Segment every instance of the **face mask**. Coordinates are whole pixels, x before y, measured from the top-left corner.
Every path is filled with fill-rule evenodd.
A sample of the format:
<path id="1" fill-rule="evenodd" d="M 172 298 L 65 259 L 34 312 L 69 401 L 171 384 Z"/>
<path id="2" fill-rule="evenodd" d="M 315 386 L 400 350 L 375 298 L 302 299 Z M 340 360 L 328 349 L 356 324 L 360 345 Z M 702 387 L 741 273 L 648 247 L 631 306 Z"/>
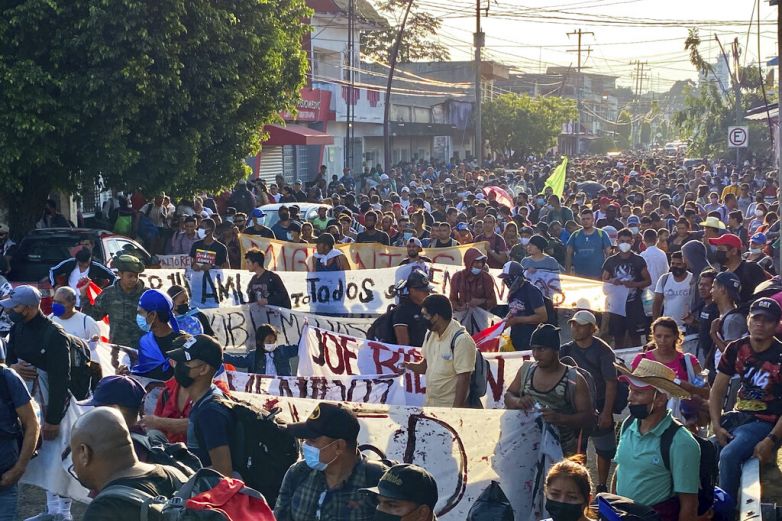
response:
<path id="1" fill-rule="evenodd" d="M 722 250 L 719 250 L 715 251 L 715 260 L 719 263 L 724 265 L 727 261 L 727 252 Z"/>
<path id="2" fill-rule="evenodd" d="M 530 240 L 529 238 L 524 237 L 520 239 L 521 244 L 525 246 L 529 244 Z"/>
<path id="3" fill-rule="evenodd" d="M 471 268 L 471 270 L 470 270 L 473 275 L 479 275 L 482 271 L 482 269 L 478 268 Z"/>
<path id="4" fill-rule="evenodd" d="M 759 254 L 763 251 L 759 248 L 749 248 L 749 252 L 752 254 Z"/>
<path id="5" fill-rule="evenodd" d="M 268 352 L 272 352 L 276 350 L 278 346 L 275 344 L 264 344 L 264 351 Z"/>
<path id="6" fill-rule="evenodd" d="M 584 510 L 584 505 L 579 504 L 565 503 L 548 499 L 546 499 L 545 508 L 551 517 L 553 521 L 577 521 L 582 517 Z"/>
<path id="7" fill-rule="evenodd" d="M 204 239 L 206 235 L 206 233 L 204 229 L 200 228 L 197 231 L 197 237 L 200 239 Z"/>
<path id="8" fill-rule="evenodd" d="M 585 202 L 585 200 L 583 199 L 577 199 L 576 202 L 578 205 L 583 205 Z"/>
<path id="9" fill-rule="evenodd" d="M 622 253 L 626 253 L 630 251 L 632 246 L 631 244 L 627 243 L 618 243 L 618 248 Z"/>
<path id="10" fill-rule="evenodd" d="M 16 324 L 21 323 L 24 321 L 24 315 L 11 309 L 5 311 L 6 314 L 11 321 Z"/>
<path id="11" fill-rule="evenodd" d="M 232 223 L 234 222 L 234 217 L 232 216 L 226 216 L 225 219 L 227 222 Z"/>
<path id="12" fill-rule="evenodd" d="M 630 230 L 633 235 L 637 235 L 639 233 L 640 229 L 637 227 L 631 227 Z"/>
<path id="13" fill-rule="evenodd" d="M 686 269 L 685 268 L 677 267 L 672 267 L 671 266 L 670 271 L 674 276 L 681 276 L 685 274 L 686 273 Z"/>
<path id="14" fill-rule="evenodd" d="M 279 217 L 280 221 L 287 221 L 289 218 L 289 214 L 280 214 Z"/>
<path id="15" fill-rule="evenodd" d="M 255 218 L 254 221 L 255 225 L 260 226 L 263 224 L 263 219 L 261 218 Z"/>
<path id="16" fill-rule="evenodd" d="M 306 442 L 302 444 L 302 453 L 306 463 L 311 469 L 318 471 L 324 471 L 333 460 L 328 463 L 320 462 L 320 453 L 322 449 L 313 446 Z M 332 444 L 328 444 L 325 448 Z"/>
<path id="17" fill-rule="evenodd" d="M 145 332 L 149 332 L 151 328 L 150 324 L 148 324 L 145 317 L 139 314 L 137 314 L 136 319 L 137 326 L 143 331 Z"/>
<path id="18" fill-rule="evenodd" d="M 288 241 L 292 241 L 293 239 L 293 235 L 290 231 L 289 233 L 288 231 L 287 236 Z"/>
<path id="19" fill-rule="evenodd" d="M 536 204 L 539 206 L 543 206 L 545 204 L 545 200 L 540 198 L 538 199 L 536 199 Z"/>
<path id="20" fill-rule="evenodd" d="M 66 310 L 64 305 L 56 302 L 52 303 L 52 311 L 53 315 L 57 317 L 61 317 L 65 312 Z"/>
<path id="21" fill-rule="evenodd" d="M 177 315 L 184 315 L 188 313 L 190 309 L 189 304 L 187 303 L 182 303 L 177 306 L 175 312 L 176 310 Z"/>
<path id="22" fill-rule="evenodd" d="M 756 210 L 755 213 L 756 217 L 762 217 L 764 214 L 765 213 L 761 210 Z"/>
<path id="23" fill-rule="evenodd" d="M 191 386 L 196 380 L 189 375 L 190 369 L 184 362 L 181 362 L 176 364 L 174 368 L 174 377 L 178 384 L 183 388 L 187 388 Z"/>
<path id="24" fill-rule="evenodd" d="M 656 399 L 657 393 L 655 392 L 652 403 L 650 404 L 630 404 L 628 407 L 630 416 L 637 419 L 642 420 L 648 417 L 652 412 L 654 408 L 654 399 Z"/>

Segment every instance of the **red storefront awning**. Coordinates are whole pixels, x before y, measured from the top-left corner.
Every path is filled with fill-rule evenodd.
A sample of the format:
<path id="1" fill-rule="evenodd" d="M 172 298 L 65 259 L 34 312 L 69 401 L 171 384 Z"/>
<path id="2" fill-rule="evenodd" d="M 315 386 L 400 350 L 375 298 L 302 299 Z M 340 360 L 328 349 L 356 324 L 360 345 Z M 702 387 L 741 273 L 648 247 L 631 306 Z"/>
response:
<path id="1" fill-rule="evenodd" d="M 265 145 L 279 146 L 290 145 L 329 145 L 333 144 L 333 136 L 301 125 L 291 124 L 284 126 L 270 124 L 265 126 L 265 131 L 269 134 L 269 138 L 262 143 Z"/>

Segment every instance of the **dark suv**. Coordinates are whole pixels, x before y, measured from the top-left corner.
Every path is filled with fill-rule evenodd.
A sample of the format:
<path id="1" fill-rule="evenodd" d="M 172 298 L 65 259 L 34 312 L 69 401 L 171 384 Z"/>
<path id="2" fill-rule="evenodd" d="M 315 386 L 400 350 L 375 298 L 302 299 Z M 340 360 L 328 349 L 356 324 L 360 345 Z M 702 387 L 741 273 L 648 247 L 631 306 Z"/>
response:
<path id="1" fill-rule="evenodd" d="M 132 239 L 103 230 L 80 228 L 52 228 L 33 230 L 22 239 L 15 254 L 11 260 L 11 271 L 7 278 L 13 285 L 28 284 L 38 287 L 46 301 L 50 300 L 52 288 L 48 278 L 50 268 L 71 257 L 84 245 L 92 246 L 93 258 L 111 268 L 111 260 L 115 255 L 127 253 L 136 256 L 148 267 L 160 267 L 156 257 L 152 256 L 138 243 Z"/>

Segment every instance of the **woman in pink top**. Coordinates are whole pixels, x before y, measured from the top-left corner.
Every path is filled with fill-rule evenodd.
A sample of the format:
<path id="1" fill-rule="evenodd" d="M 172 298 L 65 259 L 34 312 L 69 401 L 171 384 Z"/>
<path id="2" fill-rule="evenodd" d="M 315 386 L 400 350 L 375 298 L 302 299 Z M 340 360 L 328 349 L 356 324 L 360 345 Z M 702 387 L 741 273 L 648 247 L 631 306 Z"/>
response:
<path id="1" fill-rule="evenodd" d="M 690 382 L 685 357 L 690 358 L 695 375 L 700 375 L 702 370 L 696 357 L 690 354 L 686 354 L 681 351 L 681 346 L 683 342 L 683 336 L 673 318 L 663 316 L 655 320 L 651 327 L 652 334 L 650 343 L 645 346 L 645 351 L 636 356 L 632 362 L 631 366 L 634 371 L 641 359 L 646 358 L 664 364 L 675 372 L 677 379 L 676 383 L 694 396 L 698 396 L 708 400 L 710 389 L 706 381 L 702 387 L 697 386 Z"/>

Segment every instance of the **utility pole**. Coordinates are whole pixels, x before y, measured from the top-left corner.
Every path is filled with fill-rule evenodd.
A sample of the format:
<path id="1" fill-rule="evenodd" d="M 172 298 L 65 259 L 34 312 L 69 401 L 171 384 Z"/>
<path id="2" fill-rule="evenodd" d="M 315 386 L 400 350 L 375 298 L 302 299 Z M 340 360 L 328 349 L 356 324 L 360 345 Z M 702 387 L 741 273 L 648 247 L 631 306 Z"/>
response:
<path id="1" fill-rule="evenodd" d="M 475 150 L 479 169 L 482 168 L 484 156 L 482 132 L 482 111 L 481 104 L 482 100 L 481 89 L 481 50 L 485 43 L 485 34 L 481 29 L 481 0 L 476 0 L 476 31 L 474 35 L 475 59 Z"/>
<path id="2" fill-rule="evenodd" d="M 353 156 L 353 129 L 354 111 L 353 102 L 354 96 L 353 92 L 354 88 L 354 10 L 354 0 L 348 0 L 348 36 L 347 40 L 348 66 L 348 79 L 346 109 L 346 131 L 344 159 L 344 167 L 352 170 Z"/>
<path id="3" fill-rule="evenodd" d="M 385 95 L 384 118 L 384 168 L 386 173 L 390 172 L 392 160 L 392 154 L 390 130 L 390 117 L 391 95 L 392 84 L 399 53 L 399 49 L 401 45 L 408 16 L 414 0 L 408 0 L 407 4 L 392 51 Z"/>
<path id="4" fill-rule="evenodd" d="M 580 143 L 583 107 L 582 98 L 583 92 L 582 57 L 582 35 L 590 35 L 594 36 L 594 32 L 583 31 L 580 29 L 567 34 L 568 37 L 575 35 L 578 37 L 577 50 L 568 50 L 568 52 L 577 52 L 578 56 L 577 75 L 577 97 L 578 123 L 576 129 L 575 156 L 580 155 L 581 149 Z M 591 47 L 587 51 L 587 57 L 591 51 Z"/>
<path id="5" fill-rule="evenodd" d="M 631 147 L 635 147 L 637 142 L 640 143 L 641 133 L 641 127 L 636 120 L 641 112 L 641 98 L 643 90 L 644 69 L 648 64 L 648 62 L 640 62 L 640 60 L 636 60 L 635 82 L 634 105 L 633 116 L 631 120 Z"/>

